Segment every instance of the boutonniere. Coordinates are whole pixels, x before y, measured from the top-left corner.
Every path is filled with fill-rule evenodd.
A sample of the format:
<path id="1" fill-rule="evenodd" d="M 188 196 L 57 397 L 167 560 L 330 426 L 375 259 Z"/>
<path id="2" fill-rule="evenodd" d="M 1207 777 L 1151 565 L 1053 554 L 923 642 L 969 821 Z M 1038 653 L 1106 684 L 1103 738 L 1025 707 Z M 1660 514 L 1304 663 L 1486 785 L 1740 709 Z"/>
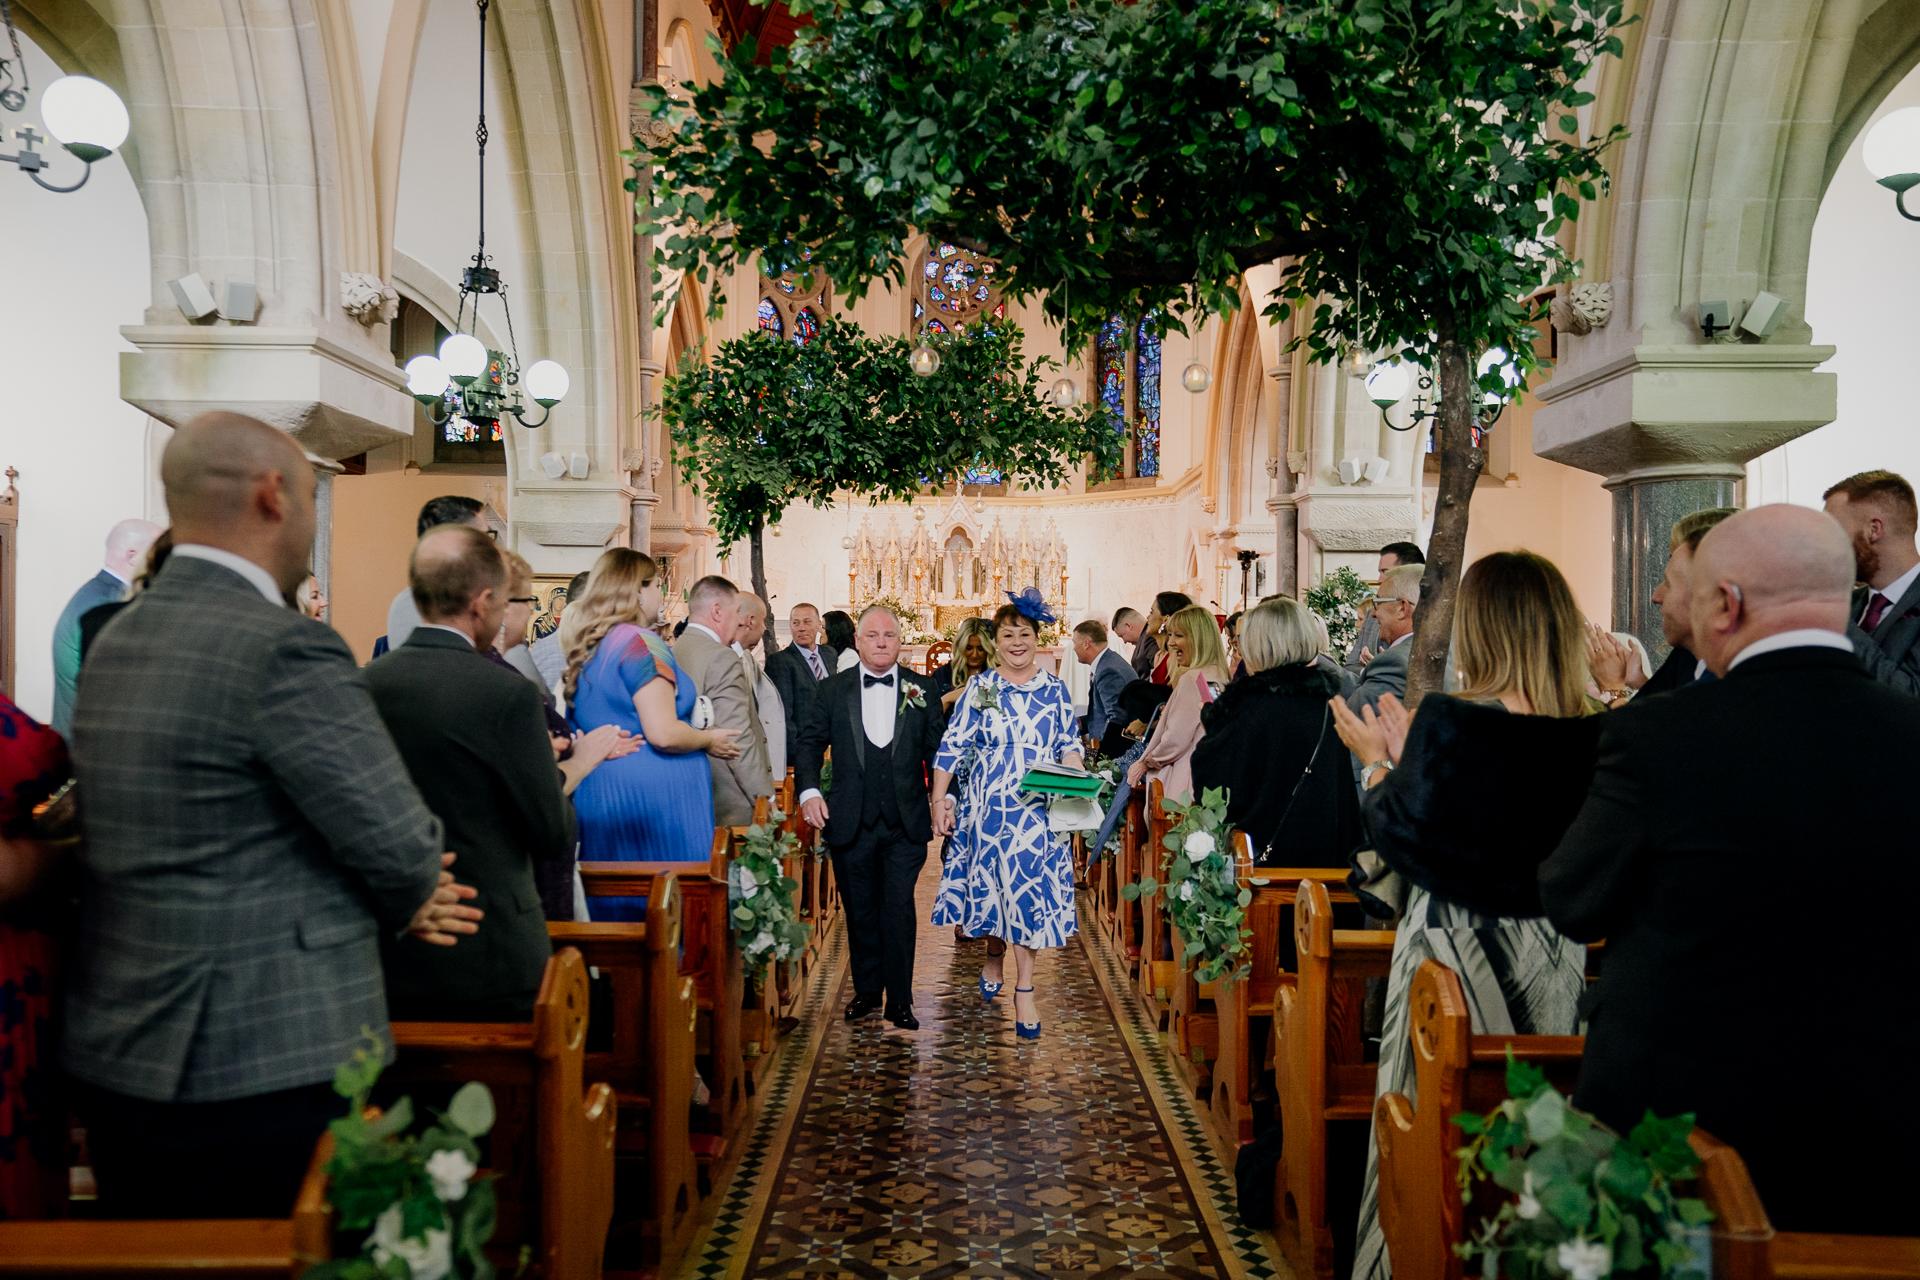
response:
<path id="1" fill-rule="evenodd" d="M 924 711 L 926 707 L 925 693 L 921 685 L 902 679 L 902 694 L 897 713 L 903 713 L 910 707 Z"/>
<path id="2" fill-rule="evenodd" d="M 971 703 L 976 710 L 987 711 L 999 709 L 1000 704 L 997 687 L 988 680 L 978 679 L 975 684 L 971 699 Z"/>

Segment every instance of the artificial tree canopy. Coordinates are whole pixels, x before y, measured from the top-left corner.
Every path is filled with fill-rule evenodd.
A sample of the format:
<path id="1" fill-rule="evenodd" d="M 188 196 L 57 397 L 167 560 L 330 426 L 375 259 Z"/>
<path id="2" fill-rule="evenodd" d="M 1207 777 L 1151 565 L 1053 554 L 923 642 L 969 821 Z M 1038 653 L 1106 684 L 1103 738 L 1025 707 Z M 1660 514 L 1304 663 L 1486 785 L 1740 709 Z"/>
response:
<path id="1" fill-rule="evenodd" d="M 661 410 L 672 431 L 675 456 L 688 482 L 700 486 L 721 545 L 751 536 L 795 502 L 824 508 L 842 491 L 881 500 L 908 500 L 979 467 L 1001 471 L 1006 483 L 1045 488 L 1063 483 L 1084 459 L 1094 474 L 1108 474 L 1120 465 L 1125 442 L 1108 414 L 1096 405 L 1063 412 L 1042 397 L 1042 375 L 1055 366 L 1050 359 L 1023 360 L 1020 330 L 1010 325 L 928 337 L 943 358 L 938 373 L 923 379 L 909 371 L 909 344 L 901 337 L 872 338 L 851 322 L 829 318 L 811 340 L 801 345 L 760 330 L 720 344 L 709 363 L 699 363 L 689 354 L 665 384 Z"/>

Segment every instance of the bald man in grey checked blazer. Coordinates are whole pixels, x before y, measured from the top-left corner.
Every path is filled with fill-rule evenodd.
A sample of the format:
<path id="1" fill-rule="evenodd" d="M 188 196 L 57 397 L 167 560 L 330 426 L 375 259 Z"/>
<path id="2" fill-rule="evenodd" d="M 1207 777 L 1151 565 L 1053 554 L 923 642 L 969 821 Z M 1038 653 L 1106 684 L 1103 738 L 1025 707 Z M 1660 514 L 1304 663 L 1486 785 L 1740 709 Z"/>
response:
<path id="1" fill-rule="evenodd" d="M 279 593 L 303 577 L 313 530 L 313 475 L 301 452 L 278 430 L 235 415 L 206 415 L 177 432 L 162 462 L 177 547 L 153 585 L 108 624 L 91 650 L 78 686 L 72 750 L 87 840 L 81 859 L 81 932 L 67 995 L 62 1063 L 77 1081 L 104 1209 L 113 1217 L 285 1218 L 317 1136 L 347 1104 L 330 1092 L 334 1069 L 387 1023 L 378 935 L 433 931 L 432 906 L 442 895 L 442 828 L 418 796 L 341 637 L 284 605 Z"/>

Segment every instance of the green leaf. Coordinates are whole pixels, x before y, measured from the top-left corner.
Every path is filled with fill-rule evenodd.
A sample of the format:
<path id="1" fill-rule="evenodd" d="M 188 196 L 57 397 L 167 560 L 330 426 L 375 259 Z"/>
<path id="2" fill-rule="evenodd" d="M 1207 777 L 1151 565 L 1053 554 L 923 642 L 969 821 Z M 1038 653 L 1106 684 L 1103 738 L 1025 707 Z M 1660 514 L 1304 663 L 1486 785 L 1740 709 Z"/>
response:
<path id="1" fill-rule="evenodd" d="M 1684 1225 L 1691 1227 L 1699 1226 L 1712 1221 L 1716 1216 L 1703 1200 L 1691 1198 L 1675 1198 L 1674 1207 Z"/>
<path id="2" fill-rule="evenodd" d="M 379 1141 L 405 1132 L 413 1123 L 413 1111 L 410 1098 L 402 1096 L 376 1120 L 366 1122 L 365 1135 L 367 1141 Z"/>
<path id="3" fill-rule="evenodd" d="M 734 921 L 739 924 L 752 924 L 756 918 L 755 913 L 747 906 L 735 907 L 731 914 Z"/>
<path id="4" fill-rule="evenodd" d="M 1560 1136 L 1565 1126 L 1566 1116 L 1566 1102 L 1555 1090 L 1547 1089 L 1541 1092 L 1529 1103 L 1524 1112 L 1530 1138 L 1538 1145 Z"/>
<path id="5" fill-rule="evenodd" d="M 477 1081 L 471 1081 L 464 1085 L 455 1093 L 447 1109 L 447 1119 L 464 1133 L 475 1138 L 482 1136 L 492 1129 L 495 1119 L 495 1110 L 491 1093 L 487 1086 Z"/>
<path id="6" fill-rule="evenodd" d="M 1106 102 L 1108 106 L 1116 105 L 1126 93 L 1126 85 L 1123 81 L 1116 79 L 1109 82 L 1106 92 Z"/>
<path id="7" fill-rule="evenodd" d="M 1018 14 L 1003 10 L 994 12 L 991 19 L 993 23 L 1011 26 L 1018 23 Z"/>

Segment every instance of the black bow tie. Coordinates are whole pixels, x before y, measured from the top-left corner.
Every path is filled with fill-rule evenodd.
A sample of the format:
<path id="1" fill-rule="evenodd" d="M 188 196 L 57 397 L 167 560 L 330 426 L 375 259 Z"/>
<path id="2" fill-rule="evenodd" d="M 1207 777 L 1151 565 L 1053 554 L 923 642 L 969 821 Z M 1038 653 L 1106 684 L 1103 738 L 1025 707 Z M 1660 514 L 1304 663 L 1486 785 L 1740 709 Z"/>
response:
<path id="1" fill-rule="evenodd" d="M 882 676 L 863 675 L 863 688 L 879 685 L 892 686 L 895 677 L 891 674 Z"/>

